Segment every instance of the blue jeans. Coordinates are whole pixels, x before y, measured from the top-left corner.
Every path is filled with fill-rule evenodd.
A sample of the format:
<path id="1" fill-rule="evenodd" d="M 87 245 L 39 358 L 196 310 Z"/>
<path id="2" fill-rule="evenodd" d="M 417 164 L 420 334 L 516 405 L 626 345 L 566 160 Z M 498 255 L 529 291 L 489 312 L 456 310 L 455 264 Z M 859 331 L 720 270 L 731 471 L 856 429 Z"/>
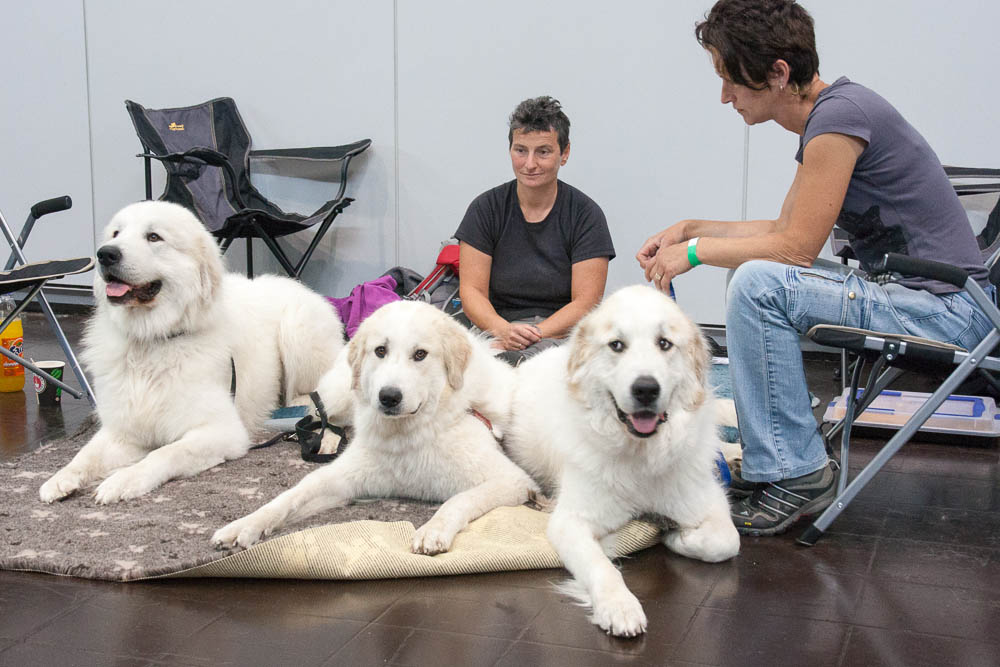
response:
<path id="1" fill-rule="evenodd" d="M 992 329 L 991 323 L 964 291 L 941 296 L 892 284 L 881 286 L 853 274 L 845 275 L 821 269 L 795 267 L 767 261 L 750 261 L 737 268 L 728 287 L 726 332 L 731 374 L 743 450 L 742 475 L 747 481 L 762 482 L 793 478 L 818 470 L 827 463 L 827 454 L 811 408 L 800 347 L 800 336 L 816 324 L 829 324 L 926 337 L 971 349 Z"/>

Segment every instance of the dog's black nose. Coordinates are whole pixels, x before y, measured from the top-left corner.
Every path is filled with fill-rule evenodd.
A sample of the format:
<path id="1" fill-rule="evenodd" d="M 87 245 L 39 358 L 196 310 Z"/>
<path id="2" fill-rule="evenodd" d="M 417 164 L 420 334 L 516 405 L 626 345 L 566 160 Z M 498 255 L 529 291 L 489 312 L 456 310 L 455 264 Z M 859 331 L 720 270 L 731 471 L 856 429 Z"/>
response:
<path id="1" fill-rule="evenodd" d="M 96 254 L 98 260 L 101 265 L 107 267 L 117 264 L 121 259 L 121 251 L 118 247 L 110 245 L 105 245 L 98 249 Z"/>
<path id="2" fill-rule="evenodd" d="M 402 394 L 401 390 L 395 387 L 383 387 L 379 392 L 379 401 L 381 405 L 387 408 L 393 408 L 399 405 L 402 399 Z"/>
<path id="3" fill-rule="evenodd" d="M 641 376 L 635 380 L 631 387 L 631 392 L 633 397 L 640 405 L 647 406 L 655 402 L 660 393 L 660 387 L 658 382 L 652 376 Z"/>

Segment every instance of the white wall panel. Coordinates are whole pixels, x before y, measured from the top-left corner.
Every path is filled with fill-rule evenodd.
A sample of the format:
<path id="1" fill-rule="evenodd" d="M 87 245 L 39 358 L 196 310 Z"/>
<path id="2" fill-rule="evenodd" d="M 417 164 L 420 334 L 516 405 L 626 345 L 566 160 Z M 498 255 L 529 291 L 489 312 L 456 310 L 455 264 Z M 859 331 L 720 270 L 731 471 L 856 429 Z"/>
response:
<path id="1" fill-rule="evenodd" d="M 28 261 L 86 256 L 93 252 L 92 204 L 83 8 L 80 0 L 54 0 L 43 3 L 5 2 L 0 20 L 0 41 L 4 65 L 0 69 L 0 88 L 3 92 L 0 107 L 0 209 L 16 233 L 28 214 L 31 205 L 41 200 L 69 194 L 73 201 L 72 209 L 42 218 L 32 231 L 25 252 Z M 61 283 L 90 285 L 92 272 L 64 278 Z M 5 265 L 9 254 L 6 243 L 0 243 L 0 262 Z"/>

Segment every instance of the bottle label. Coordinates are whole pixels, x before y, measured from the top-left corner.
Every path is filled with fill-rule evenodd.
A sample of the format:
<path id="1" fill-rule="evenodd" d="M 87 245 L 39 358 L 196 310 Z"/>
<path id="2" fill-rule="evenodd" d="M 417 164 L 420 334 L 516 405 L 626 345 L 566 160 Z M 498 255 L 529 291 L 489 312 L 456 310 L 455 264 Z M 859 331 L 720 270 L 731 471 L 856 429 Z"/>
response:
<path id="1" fill-rule="evenodd" d="M 2 375 L 5 377 L 19 376 L 24 374 L 24 368 L 16 362 L 4 356 L 2 360 Z M 2 346 L 18 356 L 23 356 L 23 337 L 7 338 L 0 339 Z"/>

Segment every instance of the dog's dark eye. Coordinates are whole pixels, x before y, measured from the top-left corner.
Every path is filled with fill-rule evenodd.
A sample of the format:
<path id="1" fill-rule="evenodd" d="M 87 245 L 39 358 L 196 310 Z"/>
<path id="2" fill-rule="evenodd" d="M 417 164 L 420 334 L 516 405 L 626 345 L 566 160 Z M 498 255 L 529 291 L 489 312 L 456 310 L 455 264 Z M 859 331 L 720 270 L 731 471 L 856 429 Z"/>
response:
<path id="1" fill-rule="evenodd" d="M 379 358 L 384 358 L 387 351 L 385 346 L 377 346 L 374 350 L 375 355 Z"/>
<path id="2" fill-rule="evenodd" d="M 609 341 L 608 345 L 611 350 L 617 353 L 624 351 L 626 345 L 622 341 L 618 340 L 614 340 L 610 342 Z"/>
<path id="3" fill-rule="evenodd" d="M 157 242 L 162 241 L 162 239 L 158 234 L 154 233 L 149 233 L 146 238 L 147 241 L 152 242 Z"/>
<path id="4" fill-rule="evenodd" d="M 118 236 L 119 232 L 118 230 L 117 230 L 112 233 L 112 238 L 114 238 Z"/>
<path id="5" fill-rule="evenodd" d="M 419 362 L 425 359 L 427 355 L 427 350 L 419 349 L 414 352 L 413 357 L 414 360 Z"/>
<path id="6" fill-rule="evenodd" d="M 665 351 L 670 349 L 674 344 L 666 338 L 660 338 L 658 341 L 658 345 L 660 349 Z"/>

